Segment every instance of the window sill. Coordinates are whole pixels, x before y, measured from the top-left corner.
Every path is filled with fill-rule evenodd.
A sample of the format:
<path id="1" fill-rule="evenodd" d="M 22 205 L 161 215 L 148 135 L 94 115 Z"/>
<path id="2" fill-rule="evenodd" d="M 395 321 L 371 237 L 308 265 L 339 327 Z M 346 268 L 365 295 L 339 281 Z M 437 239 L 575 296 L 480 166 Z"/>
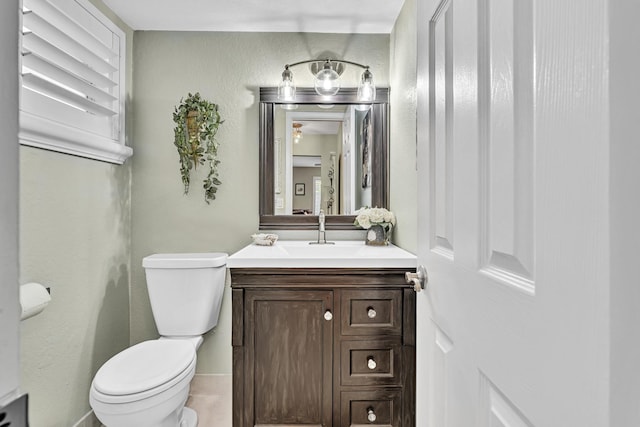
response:
<path id="1" fill-rule="evenodd" d="M 21 111 L 20 116 L 20 131 L 19 136 L 20 144 L 97 160 L 117 164 L 122 164 L 134 153 L 131 148 L 95 134 L 52 121 Z"/>

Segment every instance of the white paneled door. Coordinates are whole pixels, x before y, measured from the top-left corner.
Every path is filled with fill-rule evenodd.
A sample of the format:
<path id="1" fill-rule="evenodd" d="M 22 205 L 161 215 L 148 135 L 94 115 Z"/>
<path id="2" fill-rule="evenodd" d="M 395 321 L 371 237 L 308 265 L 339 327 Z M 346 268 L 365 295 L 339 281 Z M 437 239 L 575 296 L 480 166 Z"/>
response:
<path id="1" fill-rule="evenodd" d="M 417 426 L 424 427 L 600 427 L 608 425 L 608 328 L 607 259 L 608 193 L 606 0 L 418 0 L 418 129 L 420 221 L 419 262 L 427 268 L 430 280 L 425 291 L 418 294 L 418 347 Z"/>

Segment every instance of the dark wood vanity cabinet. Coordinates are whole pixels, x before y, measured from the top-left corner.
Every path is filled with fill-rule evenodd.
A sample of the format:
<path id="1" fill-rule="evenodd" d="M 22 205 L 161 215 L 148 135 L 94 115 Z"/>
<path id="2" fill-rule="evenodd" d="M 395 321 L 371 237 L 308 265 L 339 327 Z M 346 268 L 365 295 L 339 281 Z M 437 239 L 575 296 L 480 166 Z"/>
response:
<path id="1" fill-rule="evenodd" d="M 233 427 L 276 426 L 369 426 L 410 427 L 415 426 L 415 293 L 404 281 L 404 269 L 295 269 L 235 268 L 231 271 L 233 306 Z"/>

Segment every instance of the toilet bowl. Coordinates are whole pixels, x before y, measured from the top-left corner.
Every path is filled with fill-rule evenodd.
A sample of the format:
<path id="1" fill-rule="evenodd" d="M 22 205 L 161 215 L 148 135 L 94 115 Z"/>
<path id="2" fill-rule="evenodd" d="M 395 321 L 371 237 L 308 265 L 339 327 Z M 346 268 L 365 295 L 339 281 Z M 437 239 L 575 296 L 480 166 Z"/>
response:
<path id="1" fill-rule="evenodd" d="M 183 408 L 188 396 L 190 380 L 194 377 L 196 362 L 196 349 L 189 340 L 164 340 L 160 339 L 140 343 L 119 353 L 101 367 L 94 378 L 90 392 L 90 403 L 96 415 L 106 426 L 129 427 L 195 427 L 197 418 L 190 408 Z"/>
<path id="2" fill-rule="evenodd" d="M 190 382 L 194 375 L 197 357 L 196 353 L 203 340 L 202 335 L 217 325 L 225 282 L 227 253 L 205 253 L 200 254 L 154 254 L 143 259 L 153 316 L 161 336 L 158 340 L 145 341 L 126 349 L 109 359 L 97 372 L 92 382 L 89 395 L 90 404 L 97 418 L 107 427 L 194 427 L 198 424 L 196 412 L 184 406 L 188 398 Z"/>

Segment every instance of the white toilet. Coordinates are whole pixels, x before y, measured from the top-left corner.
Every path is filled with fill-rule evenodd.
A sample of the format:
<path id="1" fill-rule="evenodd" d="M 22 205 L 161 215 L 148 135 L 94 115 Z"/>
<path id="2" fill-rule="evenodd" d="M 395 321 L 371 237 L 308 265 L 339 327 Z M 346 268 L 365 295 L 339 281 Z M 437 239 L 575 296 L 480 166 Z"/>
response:
<path id="1" fill-rule="evenodd" d="M 196 352 L 203 340 L 202 335 L 213 328 L 217 323 L 225 285 L 227 253 L 198 253 L 194 254 L 156 254 L 144 258 L 142 264 L 145 269 L 148 292 L 156 325 L 161 336 L 159 339 L 141 342 L 115 355 L 100 368 L 93 379 L 90 392 L 90 404 L 99 420 L 107 427 L 196 427 L 197 417 L 195 411 L 184 407 L 188 396 L 190 380 L 194 377 L 196 362 Z"/>

